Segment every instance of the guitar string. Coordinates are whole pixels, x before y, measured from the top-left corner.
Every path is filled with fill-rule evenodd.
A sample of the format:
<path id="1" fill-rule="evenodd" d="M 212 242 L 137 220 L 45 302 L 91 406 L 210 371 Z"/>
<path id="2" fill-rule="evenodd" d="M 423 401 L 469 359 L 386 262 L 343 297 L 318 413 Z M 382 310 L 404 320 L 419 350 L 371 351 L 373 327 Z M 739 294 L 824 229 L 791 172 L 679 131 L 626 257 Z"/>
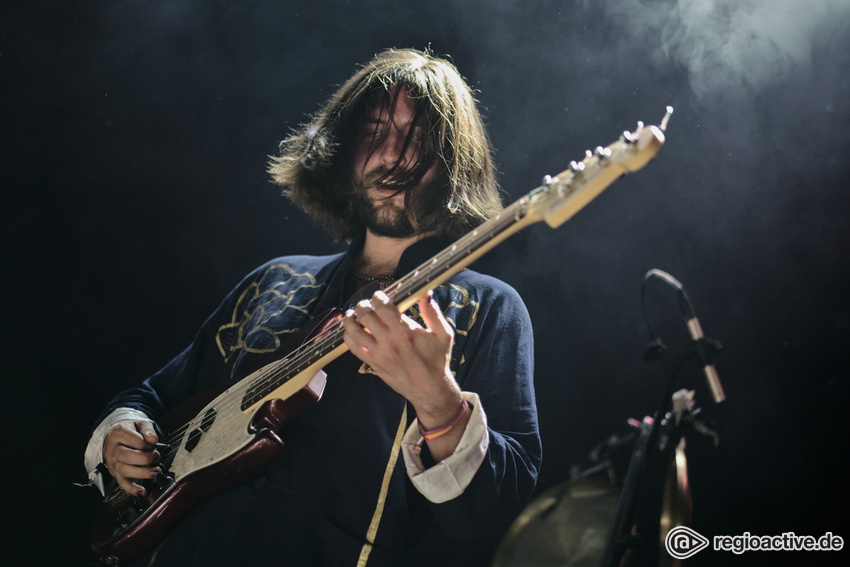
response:
<path id="1" fill-rule="evenodd" d="M 497 217 L 459 239 L 455 244 L 439 253 L 430 261 L 390 286 L 385 291 L 394 302 L 400 298 L 405 299 L 431 280 L 429 278 L 418 278 L 423 270 L 430 276 L 432 267 L 446 263 L 446 272 L 454 264 L 453 260 L 458 251 L 466 252 L 467 256 L 527 214 L 531 195 L 539 192 L 535 190 L 506 207 Z M 233 387 L 242 394 L 238 397 L 234 395 L 223 401 L 223 407 L 229 409 L 237 402 L 241 405 L 250 391 L 262 391 L 271 384 L 276 384 L 259 399 L 261 399 L 299 373 L 299 370 L 291 371 L 294 364 L 303 359 L 316 360 L 339 345 L 340 336 L 344 331 L 342 321 L 337 319 L 326 329 L 297 348 L 289 355 L 276 363 L 265 373 L 261 368 L 259 376 L 249 382 L 239 381 Z M 176 444 L 196 419 L 192 419 L 169 436 L 169 456 L 177 452 L 181 448 Z M 581 172 L 585 178 L 602 170 L 601 160 L 592 155 L 581 162 L 586 166 Z M 631 139 L 627 145 L 623 139 L 605 148 L 618 154 L 625 153 L 635 144 Z M 577 179 L 575 172 L 565 183 L 557 183 L 561 191 L 571 186 Z M 333 347 L 317 358 L 312 358 L 315 352 L 321 352 L 326 343 L 332 343 Z M 399 293 L 408 283 L 412 289 Z M 546 192 L 551 191 L 551 185 L 540 189 Z M 420 279 L 424 279 L 423 285 L 416 282 Z M 485 238 L 478 237 L 483 230 Z M 612 156 L 608 155 L 606 161 L 611 161 Z M 470 246 L 478 241 L 478 246 Z"/>
<path id="2" fill-rule="evenodd" d="M 465 257 L 473 251 L 472 247 L 463 245 L 465 240 L 479 241 L 474 249 L 480 248 L 484 243 L 503 231 L 508 226 L 518 220 L 510 215 L 506 218 L 500 215 L 499 219 L 494 217 L 494 226 L 490 231 L 485 231 L 485 238 L 480 237 L 480 229 L 469 234 L 462 238 L 453 246 L 442 251 L 425 265 L 391 285 L 384 291 L 390 296 L 392 301 L 409 297 L 416 290 L 424 286 L 431 278 L 435 267 L 439 266 L 441 270 L 445 266 L 442 274 L 457 262 L 453 261 L 459 250 L 465 250 Z M 255 393 L 260 399 L 283 384 L 277 380 L 289 372 L 289 368 L 295 365 L 294 374 L 300 373 L 299 363 L 305 358 L 310 361 L 314 360 L 314 350 L 321 351 L 325 342 L 332 342 L 332 349 L 338 346 L 335 335 L 326 341 L 326 333 L 321 333 L 314 341 L 306 344 L 311 349 L 305 353 L 300 353 L 298 349 L 287 357 L 286 371 L 275 372 L 281 365 L 276 365 L 267 376 L 259 376 L 254 380 L 246 393 L 262 391 L 262 395 Z M 333 324 L 333 328 L 328 330 L 334 331 L 342 327 L 341 321 Z M 312 344 L 320 340 L 324 342 L 316 349 L 312 348 Z M 424 269 L 428 277 L 423 278 L 419 277 Z M 401 290 L 406 287 L 412 290 Z M 424 279 L 423 283 L 416 281 Z M 252 399 L 249 403 L 255 403 Z"/>
<path id="3" fill-rule="evenodd" d="M 339 331 L 337 322 L 330 327 L 310 339 L 291 352 L 288 356 L 270 364 L 271 368 L 261 368 L 255 378 L 249 382 L 236 382 L 230 389 L 229 396 L 220 403 L 212 406 L 225 413 L 237 404 L 241 405 L 251 390 L 258 390 L 257 383 L 272 382 L 289 372 L 292 366 L 297 364 L 297 362 L 305 358 L 305 351 L 311 352 L 319 349 L 314 348 L 317 341 L 325 339 L 335 331 Z M 167 454 L 171 454 L 180 449 L 176 444 L 185 434 L 193 424 L 193 422 L 204 421 L 199 412 L 192 420 L 173 431 L 168 437 L 171 449 Z"/>
<path id="4" fill-rule="evenodd" d="M 337 320 L 319 334 L 306 341 L 286 357 L 277 362 L 246 384 L 236 383 L 231 391 L 230 396 L 219 405 L 219 411 L 229 410 L 238 402 L 241 406 L 249 395 L 261 399 L 299 373 L 300 362 L 315 360 L 338 346 L 344 329 L 341 320 Z M 406 287 L 417 288 L 423 287 L 430 279 L 436 265 L 441 267 L 448 262 L 446 271 L 454 264 L 453 260 L 461 250 L 466 257 L 522 216 L 504 214 L 517 205 L 525 204 L 518 202 L 505 209 L 499 217 L 494 219 L 494 226 L 484 232 L 485 237 L 481 238 L 481 228 L 467 234 L 450 247 L 442 251 L 427 263 L 390 286 L 384 291 L 395 301 L 409 297 L 415 290 L 402 290 Z M 177 429 L 169 435 L 167 444 L 171 447 L 166 452 L 166 458 L 176 453 L 180 447 L 177 442 L 181 440 L 192 425 L 199 418 L 202 423 L 204 418 L 199 415 Z M 424 271 L 427 277 L 420 277 Z M 323 353 L 317 357 L 316 352 Z"/>
<path id="5" fill-rule="evenodd" d="M 306 341 L 284 358 L 270 365 L 249 382 L 238 382 L 232 386 L 228 397 L 218 406 L 220 411 L 226 411 L 238 404 L 242 405 L 249 394 L 260 400 L 300 372 L 300 362 L 314 361 L 341 344 L 341 337 L 345 330 L 341 320 L 336 320 L 320 333 Z M 460 255 L 466 257 L 523 217 L 528 199 L 522 198 L 507 207 L 492 221 L 465 235 L 455 243 L 415 270 L 391 285 L 385 291 L 393 302 L 407 298 L 430 281 L 436 267 L 443 273 L 456 264 L 455 258 Z M 169 457 L 181 449 L 177 442 L 181 441 L 193 423 L 204 419 L 200 414 L 174 431 L 168 436 L 169 449 L 165 453 Z"/>
<path id="6" fill-rule="evenodd" d="M 391 285 L 386 291 L 393 301 L 406 298 L 413 294 L 411 290 L 404 291 L 403 288 L 419 289 L 430 280 L 435 267 L 449 269 L 455 262 L 453 261 L 459 249 L 468 249 L 467 255 L 504 230 L 504 225 L 512 224 L 516 219 L 501 217 L 494 220 L 496 225 L 490 230 L 485 232 L 485 238 L 480 237 L 480 230 L 472 232 L 469 238 L 460 240 L 453 246 L 441 252 L 426 265 Z M 317 350 L 323 354 L 338 346 L 338 333 L 342 328 L 341 322 L 336 322 L 326 331 L 338 331 L 333 334 L 325 332 L 306 344 L 306 348 L 296 349 L 286 360 L 286 364 L 275 364 L 269 373 L 256 377 L 247 390 L 246 394 L 260 399 L 281 385 L 280 378 L 291 372 L 297 373 L 303 370 L 300 364 L 306 360 L 311 363 L 315 358 L 314 354 Z M 478 245 L 474 247 L 464 245 L 464 240 L 471 240 Z M 323 353 L 327 342 L 332 343 L 332 348 Z M 424 278 L 419 277 L 424 270 L 428 276 Z M 252 399 L 247 402 L 251 405 L 256 400 Z M 423 278 L 425 283 L 419 283 Z M 317 342 L 319 348 L 314 348 Z M 306 364 L 305 368 L 311 364 Z"/>
<path id="7" fill-rule="evenodd" d="M 504 209 L 502 213 L 489 222 L 461 238 L 452 246 L 440 252 L 426 264 L 387 288 L 386 292 L 393 295 L 408 283 L 415 283 L 414 289 L 420 287 L 416 280 L 422 271 L 426 270 L 430 276 L 434 267 L 446 263 L 446 271 L 455 263 L 447 260 L 453 260 L 459 250 L 464 251 L 467 256 L 524 216 L 530 199 L 526 197 L 518 200 Z M 295 374 L 301 371 L 296 368 L 307 354 L 308 361 L 314 353 L 314 343 L 325 338 L 331 333 L 323 332 L 294 351 L 268 372 L 256 377 L 244 392 L 246 396 L 253 391 L 264 392 L 260 399 L 284 383 L 278 380 L 289 372 L 292 366 L 296 366 Z M 598 168 L 599 160 L 594 157 L 586 159 L 585 175 Z M 333 323 L 329 331 L 338 331 L 342 326 L 338 323 Z M 335 342 L 338 332 L 331 337 L 334 341 L 333 349 L 340 344 Z M 486 238 L 479 238 L 482 231 Z M 566 186 L 570 185 L 574 180 L 570 179 Z M 430 278 L 422 278 L 426 284 Z M 407 297 L 413 292 L 409 292 L 401 298 Z M 479 244 L 474 247 L 467 244 Z"/>

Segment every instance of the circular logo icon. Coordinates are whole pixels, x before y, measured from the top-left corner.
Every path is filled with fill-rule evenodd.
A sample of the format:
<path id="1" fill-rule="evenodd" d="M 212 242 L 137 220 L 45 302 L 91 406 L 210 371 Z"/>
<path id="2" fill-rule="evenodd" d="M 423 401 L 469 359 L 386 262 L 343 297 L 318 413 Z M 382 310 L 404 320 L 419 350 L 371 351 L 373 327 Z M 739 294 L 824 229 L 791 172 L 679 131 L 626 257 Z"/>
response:
<path id="1" fill-rule="evenodd" d="M 681 526 L 677 526 L 669 531 L 665 539 L 665 547 L 668 553 L 673 557 L 677 559 L 685 559 L 694 555 L 705 548 L 710 544 L 709 540 L 689 527 Z"/>

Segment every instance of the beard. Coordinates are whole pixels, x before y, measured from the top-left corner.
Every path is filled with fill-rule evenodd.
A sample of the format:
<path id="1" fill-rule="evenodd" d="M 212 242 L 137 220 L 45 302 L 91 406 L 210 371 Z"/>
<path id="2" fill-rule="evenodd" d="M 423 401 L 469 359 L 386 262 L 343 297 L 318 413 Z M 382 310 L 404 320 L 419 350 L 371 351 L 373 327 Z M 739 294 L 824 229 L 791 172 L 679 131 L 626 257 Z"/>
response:
<path id="1" fill-rule="evenodd" d="M 394 196 L 384 198 L 370 199 L 365 190 L 361 189 L 356 192 L 357 196 L 354 200 L 353 214 L 358 222 L 377 236 L 400 239 L 408 238 L 414 236 L 417 232 L 404 208 L 398 206 Z"/>
<path id="2" fill-rule="evenodd" d="M 352 198 L 352 214 L 356 222 L 376 235 L 389 238 L 404 239 L 435 230 L 436 214 L 441 208 L 442 195 L 446 193 L 446 180 L 439 175 L 430 172 L 416 182 L 399 184 L 386 181 L 390 172 L 384 168 L 380 168 L 356 180 L 350 185 Z M 403 200 L 398 198 L 398 193 L 383 195 L 374 190 L 379 189 L 395 189 L 399 192 L 404 192 Z"/>

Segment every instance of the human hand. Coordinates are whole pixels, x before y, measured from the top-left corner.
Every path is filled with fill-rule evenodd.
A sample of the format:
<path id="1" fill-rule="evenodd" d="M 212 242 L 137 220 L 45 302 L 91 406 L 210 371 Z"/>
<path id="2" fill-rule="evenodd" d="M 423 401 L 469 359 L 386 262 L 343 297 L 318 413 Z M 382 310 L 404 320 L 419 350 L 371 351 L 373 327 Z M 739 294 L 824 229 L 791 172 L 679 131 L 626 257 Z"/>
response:
<path id="1" fill-rule="evenodd" d="M 141 496 L 145 495 L 146 491 L 144 487 L 136 483 L 133 479 L 147 479 L 156 477 L 162 471 L 157 467 L 151 466 L 159 461 L 160 455 L 156 448 L 156 444 L 159 439 L 156 433 L 152 422 L 145 420 L 121 420 L 109 431 L 104 440 L 102 455 L 103 461 L 109 472 L 116 480 L 121 488 L 129 493 Z"/>
<path id="2" fill-rule="evenodd" d="M 461 390 L 449 371 L 454 331 L 439 309 L 430 293 L 418 302 L 425 328 L 405 315 L 401 314 L 385 293 L 377 291 L 370 301 L 362 301 L 346 314 L 344 340 L 353 354 L 368 364 L 380 378 L 413 405 L 420 423 L 425 430 L 441 426 L 451 420 L 457 413 L 463 399 Z M 439 440 L 439 449 L 429 442 L 432 453 L 437 460 L 449 454 L 454 450 L 468 420 L 467 415 L 451 434 Z"/>

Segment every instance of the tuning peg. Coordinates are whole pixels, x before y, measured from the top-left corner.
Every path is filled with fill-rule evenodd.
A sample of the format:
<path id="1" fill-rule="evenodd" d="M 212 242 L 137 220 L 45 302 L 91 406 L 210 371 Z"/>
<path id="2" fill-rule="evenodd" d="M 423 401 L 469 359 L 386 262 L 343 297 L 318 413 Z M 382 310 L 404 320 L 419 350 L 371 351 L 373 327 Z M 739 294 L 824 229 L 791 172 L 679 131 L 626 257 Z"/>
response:
<path id="1" fill-rule="evenodd" d="M 586 165 L 582 162 L 571 161 L 570 164 L 570 169 L 575 172 L 580 172 L 584 170 Z"/>
<path id="2" fill-rule="evenodd" d="M 594 151 L 594 153 L 600 160 L 612 156 L 612 151 L 608 148 L 604 148 L 600 146 L 597 146 Z"/>
<path id="3" fill-rule="evenodd" d="M 666 106 L 666 113 L 661 122 L 660 127 L 661 131 L 666 131 L 667 125 L 670 118 L 674 110 L 672 106 Z"/>

